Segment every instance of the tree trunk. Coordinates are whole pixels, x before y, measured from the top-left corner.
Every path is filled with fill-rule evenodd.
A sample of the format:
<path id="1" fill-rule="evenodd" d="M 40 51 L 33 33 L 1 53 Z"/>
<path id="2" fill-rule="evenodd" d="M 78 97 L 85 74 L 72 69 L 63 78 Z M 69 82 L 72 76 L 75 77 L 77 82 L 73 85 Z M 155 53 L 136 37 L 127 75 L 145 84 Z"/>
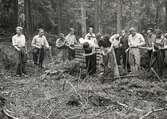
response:
<path id="1" fill-rule="evenodd" d="M 58 16 L 58 33 L 62 32 L 62 0 L 58 0 L 57 6 Z"/>
<path id="2" fill-rule="evenodd" d="M 103 0 L 96 0 L 96 7 L 95 20 L 95 30 L 96 32 L 100 32 L 101 34 L 102 30 L 102 22 L 101 24 L 102 20 L 102 18 L 101 20 L 102 16 L 103 2 Z"/>
<path id="3" fill-rule="evenodd" d="M 167 32 L 167 1 L 165 1 L 165 7 L 166 13 L 165 17 L 166 17 L 165 25 L 165 29 Z"/>
<path id="4" fill-rule="evenodd" d="M 159 1 L 157 1 L 156 6 L 156 28 L 159 28 L 159 9 L 160 5 L 159 7 Z"/>
<path id="5" fill-rule="evenodd" d="M 122 20 L 122 0 L 119 0 L 117 6 L 117 32 L 118 34 L 121 30 L 121 28 L 122 24 L 121 26 Z"/>
<path id="6" fill-rule="evenodd" d="M 86 23 L 86 11 L 84 7 L 85 7 L 85 2 L 83 0 L 81 3 L 81 22 L 82 30 L 82 34 L 86 34 L 86 26 L 87 28 Z"/>
<path id="7" fill-rule="evenodd" d="M 24 6 L 25 10 L 24 8 L 25 16 L 25 28 L 26 34 L 28 37 L 29 38 L 33 37 L 31 35 L 32 31 L 31 30 L 32 21 L 31 23 L 31 0 L 24 0 Z"/>

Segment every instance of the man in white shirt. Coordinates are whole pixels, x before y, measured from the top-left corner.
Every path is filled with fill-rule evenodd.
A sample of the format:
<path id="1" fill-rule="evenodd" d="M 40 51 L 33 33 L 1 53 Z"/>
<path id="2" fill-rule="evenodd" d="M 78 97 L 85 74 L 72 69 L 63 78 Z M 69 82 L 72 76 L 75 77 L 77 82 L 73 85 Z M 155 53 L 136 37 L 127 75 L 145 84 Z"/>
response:
<path id="1" fill-rule="evenodd" d="M 111 43 L 114 49 L 116 57 L 117 64 L 120 65 L 121 65 L 121 61 L 120 63 L 121 59 L 121 55 L 120 42 L 120 35 L 118 34 L 114 34 L 114 36 L 113 34 L 109 40 Z"/>
<path id="2" fill-rule="evenodd" d="M 19 59 L 17 66 L 16 75 L 17 76 L 21 76 L 26 74 L 25 68 L 26 60 L 27 56 L 26 58 L 26 51 L 25 46 L 26 48 L 26 42 L 25 37 L 22 33 L 23 28 L 21 27 L 16 27 L 16 32 L 17 34 L 12 37 L 12 44 L 18 53 Z"/>
<path id="3" fill-rule="evenodd" d="M 65 39 L 67 40 L 65 42 L 67 43 L 65 44 L 68 48 L 68 59 L 70 60 L 74 59 L 75 55 L 74 45 L 78 43 L 77 42 L 75 34 L 74 35 L 75 31 L 74 28 L 70 28 L 70 33 L 67 35 Z"/>
<path id="4" fill-rule="evenodd" d="M 93 32 L 93 28 L 91 27 L 89 27 L 89 33 L 85 36 L 85 40 L 88 40 L 92 42 L 93 44 L 94 42 L 94 46 L 97 47 L 98 47 L 98 42 L 97 44 L 96 36 Z"/>
<path id="5" fill-rule="evenodd" d="M 131 60 L 130 63 L 131 71 L 135 73 L 136 72 L 139 70 L 140 64 L 141 54 L 140 56 L 140 51 L 139 47 L 143 46 L 144 44 L 145 46 L 145 40 L 143 36 L 141 34 L 137 33 L 135 29 L 134 28 L 130 28 L 130 34 L 128 39 L 128 43 L 130 51 L 129 50 L 130 60 Z M 135 62 L 132 62 L 133 61 Z"/>
<path id="6" fill-rule="evenodd" d="M 34 36 L 34 37 L 31 44 L 33 48 L 33 56 L 34 64 L 37 65 L 38 65 L 42 68 L 44 57 L 44 48 L 50 49 L 49 43 L 48 42 L 45 36 L 44 35 L 44 30 L 43 29 L 39 29 L 39 31 L 38 35 Z"/>

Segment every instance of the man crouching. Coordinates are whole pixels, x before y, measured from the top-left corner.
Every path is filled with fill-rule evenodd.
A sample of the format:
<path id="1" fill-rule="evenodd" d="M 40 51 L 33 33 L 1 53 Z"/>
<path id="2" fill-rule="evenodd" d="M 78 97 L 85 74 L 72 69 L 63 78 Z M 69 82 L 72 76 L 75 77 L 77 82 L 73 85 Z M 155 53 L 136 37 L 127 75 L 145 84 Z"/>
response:
<path id="1" fill-rule="evenodd" d="M 17 34 L 12 37 L 12 43 L 14 47 L 18 53 L 19 58 L 17 59 L 19 59 L 17 64 L 16 75 L 17 76 L 22 76 L 22 75 L 26 76 L 25 66 L 27 58 L 26 50 L 25 46 L 26 48 L 26 42 L 25 37 L 22 33 L 23 29 L 22 27 L 16 27 L 16 32 Z"/>

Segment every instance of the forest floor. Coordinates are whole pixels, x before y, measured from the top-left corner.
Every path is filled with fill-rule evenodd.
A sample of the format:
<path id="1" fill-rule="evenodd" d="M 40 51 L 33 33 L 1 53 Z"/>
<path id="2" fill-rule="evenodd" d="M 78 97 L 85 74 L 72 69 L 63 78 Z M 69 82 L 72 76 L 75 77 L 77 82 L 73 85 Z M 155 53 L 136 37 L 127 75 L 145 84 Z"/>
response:
<path id="1" fill-rule="evenodd" d="M 14 71 L 13 73 L 9 72 L 4 75 L 0 75 L 0 87 L 1 95 L 7 99 L 6 108 L 10 114 L 20 119 L 154 119 L 166 119 L 167 115 L 167 111 L 165 106 L 167 106 L 167 83 L 165 80 L 162 82 L 158 80 L 154 79 L 147 79 L 135 77 L 131 77 L 127 78 L 119 79 L 102 84 L 99 80 L 98 76 L 96 77 L 91 77 L 87 76 L 83 78 L 80 74 L 81 74 L 82 70 L 74 75 L 70 75 L 68 71 L 64 72 L 62 69 L 63 66 L 72 64 L 61 63 L 59 64 L 56 62 L 51 64 L 44 70 L 42 70 L 37 67 L 33 66 L 32 61 L 27 64 L 28 77 L 24 77 L 20 78 L 14 76 Z"/>

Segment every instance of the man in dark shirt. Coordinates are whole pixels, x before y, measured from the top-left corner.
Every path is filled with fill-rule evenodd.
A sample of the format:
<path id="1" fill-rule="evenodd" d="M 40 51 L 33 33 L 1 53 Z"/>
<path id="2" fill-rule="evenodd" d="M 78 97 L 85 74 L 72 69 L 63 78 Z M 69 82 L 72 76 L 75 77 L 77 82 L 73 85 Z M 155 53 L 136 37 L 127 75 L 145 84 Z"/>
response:
<path id="1" fill-rule="evenodd" d="M 129 71 L 130 70 L 130 66 L 128 60 L 128 52 L 125 50 L 127 50 L 129 46 L 128 45 L 128 35 L 127 35 L 125 30 L 122 30 L 120 34 L 120 39 L 121 53 L 123 61 L 123 67 L 124 69 Z"/>
<path id="2" fill-rule="evenodd" d="M 152 47 L 152 44 L 155 40 L 156 39 L 156 35 L 153 33 L 153 29 L 149 28 L 147 31 L 146 45 L 149 47 Z"/>

